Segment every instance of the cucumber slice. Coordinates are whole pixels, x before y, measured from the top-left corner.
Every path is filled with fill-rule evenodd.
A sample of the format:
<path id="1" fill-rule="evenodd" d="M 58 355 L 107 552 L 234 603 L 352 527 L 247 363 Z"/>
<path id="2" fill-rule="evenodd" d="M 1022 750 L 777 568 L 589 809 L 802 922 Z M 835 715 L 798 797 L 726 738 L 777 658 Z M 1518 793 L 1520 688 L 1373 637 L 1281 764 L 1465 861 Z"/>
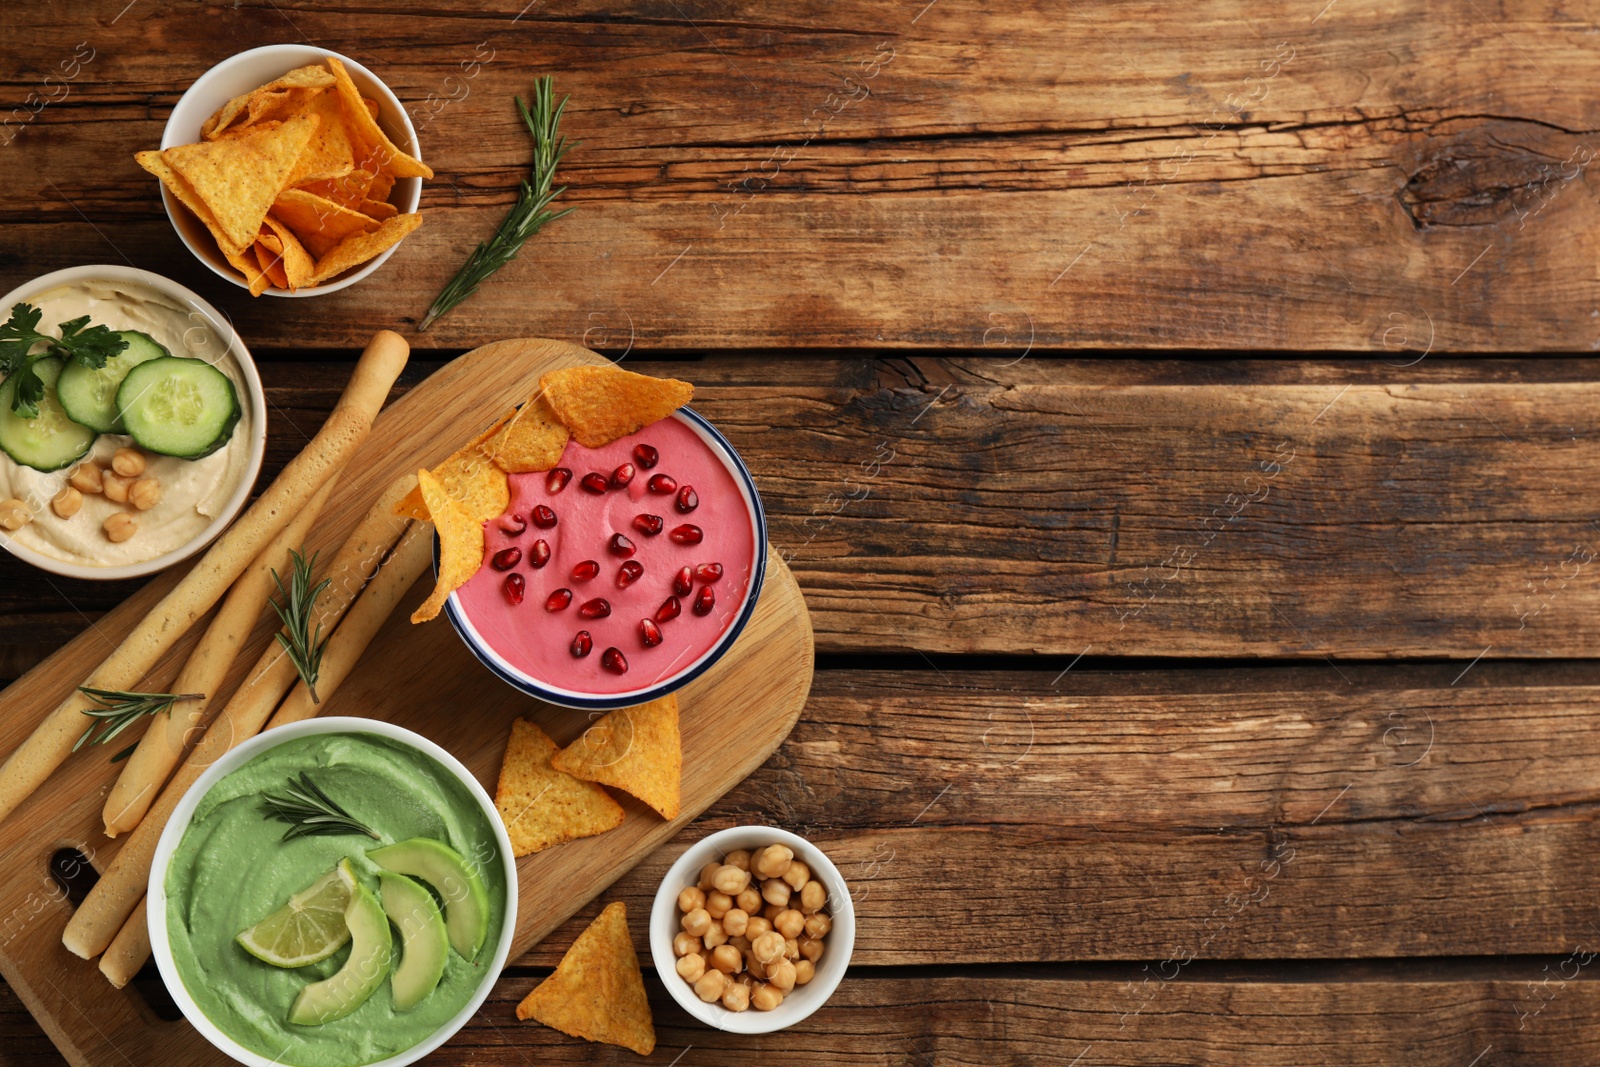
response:
<path id="1" fill-rule="evenodd" d="M 125 433 L 116 402 L 118 389 L 133 367 L 153 359 L 170 356 L 170 351 L 146 334 L 136 331 L 122 331 L 119 335 L 128 345 L 122 352 L 107 359 L 104 366 L 97 369 L 75 362 L 64 369 L 57 384 L 57 391 L 62 407 L 72 420 L 102 433 Z"/>
<path id="2" fill-rule="evenodd" d="M 225 445 L 240 418 L 240 405 L 232 380 L 203 360 L 166 356 L 143 362 L 128 372 L 117 393 L 117 405 L 127 433 L 142 447 L 155 453 L 193 459 L 203 458 Z"/>
<path id="3" fill-rule="evenodd" d="M 63 372 L 61 360 L 53 357 L 39 360 L 33 364 L 34 371 L 44 383 L 44 394 L 38 404 L 39 416 L 33 419 L 22 418 L 12 411 L 15 389 L 15 381 L 8 378 L 0 387 L 0 450 L 18 463 L 42 472 L 49 472 L 70 466 L 87 454 L 98 435 L 94 430 L 70 419 L 59 402 L 56 385 Z"/>

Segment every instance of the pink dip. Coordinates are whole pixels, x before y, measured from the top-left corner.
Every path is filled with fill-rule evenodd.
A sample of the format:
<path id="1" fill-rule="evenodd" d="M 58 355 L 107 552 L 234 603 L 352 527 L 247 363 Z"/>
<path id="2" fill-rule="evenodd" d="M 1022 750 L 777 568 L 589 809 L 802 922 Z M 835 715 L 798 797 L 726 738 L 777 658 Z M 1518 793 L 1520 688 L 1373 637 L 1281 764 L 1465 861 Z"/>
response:
<path id="1" fill-rule="evenodd" d="M 614 694 L 649 689 L 691 665 L 712 648 L 740 613 L 750 583 L 756 540 L 752 517 L 730 470 L 689 425 L 671 417 L 596 450 L 570 440 L 558 466 L 572 472 L 567 485 L 551 493 L 549 472 L 510 475 L 511 498 L 506 514 L 485 524 L 485 561 L 476 575 L 455 593 L 460 607 L 484 641 L 510 665 L 543 684 L 580 694 Z M 720 562 L 723 573 L 712 583 L 696 575 L 676 617 L 656 622 L 682 568 Z M 686 514 L 677 507 L 677 492 L 652 493 L 648 483 L 663 474 L 696 493 L 699 505 Z M 687 523 L 701 529 L 704 539 L 696 545 L 674 542 L 671 532 Z M 609 616 L 587 619 L 580 608 L 599 597 L 610 604 Z M 626 587 L 619 587 L 619 571 L 629 561 L 643 565 L 643 574 Z M 633 525 L 640 514 L 660 517 L 661 531 L 651 536 Z M 611 485 L 613 473 L 623 463 L 635 466 L 631 482 L 621 489 Z M 612 535 L 621 533 L 636 549 L 627 558 L 610 550 Z M 599 574 L 588 581 L 574 577 L 574 567 L 585 560 L 599 564 Z M 655 448 L 660 458 L 647 470 L 633 450 L 641 444 Z M 497 569 L 494 557 L 515 546 L 522 558 L 507 569 Z M 571 603 L 558 610 L 547 610 L 548 598 L 562 588 L 571 591 Z M 593 644 L 586 656 L 574 656 L 573 643 L 578 631 L 587 631 Z M 540 529 L 533 515 L 540 504 L 555 512 L 555 526 Z M 607 650 L 616 648 L 627 662 L 624 674 L 606 668 Z M 654 622 L 663 640 L 652 648 L 644 642 L 642 620 Z M 606 477 L 609 487 L 597 495 L 581 483 L 592 472 Z M 542 567 L 534 567 L 535 542 L 542 539 L 550 546 L 550 560 Z M 708 615 L 697 613 L 695 601 L 708 586 L 715 602 Z M 525 584 L 519 604 L 507 586 L 518 574 Z"/>

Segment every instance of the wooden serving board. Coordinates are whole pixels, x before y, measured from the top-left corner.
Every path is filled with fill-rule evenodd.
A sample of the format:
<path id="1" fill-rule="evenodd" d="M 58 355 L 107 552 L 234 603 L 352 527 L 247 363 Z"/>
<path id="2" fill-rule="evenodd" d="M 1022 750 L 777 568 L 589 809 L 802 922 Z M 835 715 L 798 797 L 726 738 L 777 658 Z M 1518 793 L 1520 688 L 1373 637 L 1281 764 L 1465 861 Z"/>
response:
<path id="1" fill-rule="evenodd" d="M 619 829 L 520 859 L 519 911 L 514 960 L 763 763 L 790 732 L 807 700 L 813 669 L 812 629 L 798 586 L 782 560 L 771 554 L 758 609 L 729 654 L 681 693 L 683 750 L 682 815 L 669 824 L 632 797 L 617 794 L 628 815 Z M 78 753 L 0 826 L 0 974 L 18 993 L 65 1056 L 76 1065 L 187 1064 L 229 1062 L 186 1023 L 159 1020 L 132 986 L 115 991 L 91 962 L 74 957 L 59 941 L 72 906 L 47 871 L 49 858 L 61 848 L 77 848 L 103 870 L 119 845 L 102 834 L 101 807 L 118 768 L 108 762 L 115 748 L 97 747 Z M 325 704 L 324 714 L 365 716 L 396 722 L 431 738 L 459 757 L 492 794 L 511 720 L 531 716 L 560 744 L 576 738 L 591 721 L 590 714 L 546 705 L 509 688 L 476 662 L 444 617 L 413 627 L 406 618 L 432 582 L 425 578 L 379 634 L 351 677 Z M 478 348 L 441 369 L 383 413 L 351 469 L 344 473 L 307 546 L 330 554 L 389 482 L 401 473 L 437 462 L 507 408 L 533 392 L 540 375 L 553 367 L 601 360 L 586 349 L 558 341 L 518 338 Z M 171 572 L 156 579 L 0 694 L 0 750 L 10 752 L 177 580 Z M 198 634 L 190 634 L 152 672 L 145 687 L 160 690 L 172 681 Z M 263 618 L 226 683 L 230 692 L 270 638 L 273 627 Z M 637 943 L 644 944 L 646 916 L 630 916 Z"/>

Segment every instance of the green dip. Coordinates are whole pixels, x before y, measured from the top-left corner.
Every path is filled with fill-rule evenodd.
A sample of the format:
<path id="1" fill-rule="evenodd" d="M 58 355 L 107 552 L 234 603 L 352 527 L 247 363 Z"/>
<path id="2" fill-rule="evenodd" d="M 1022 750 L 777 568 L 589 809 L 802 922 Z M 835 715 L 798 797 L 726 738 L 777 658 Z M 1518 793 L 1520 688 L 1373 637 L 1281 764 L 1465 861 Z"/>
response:
<path id="1" fill-rule="evenodd" d="M 507 886 L 494 832 L 477 800 L 451 772 L 424 753 L 374 734 L 332 733 L 306 736 L 266 750 L 212 786 L 200 802 L 168 867 L 166 878 L 168 931 L 172 956 L 187 991 L 207 1018 L 245 1048 L 298 1067 L 348 1067 L 384 1059 L 423 1041 L 456 1015 L 485 981 L 505 919 Z M 364 857 L 367 850 L 414 837 L 429 837 L 449 845 L 476 867 L 491 901 L 488 935 L 473 963 L 451 950 L 441 981 L 432 994 L 408 1012 L 396 1012 L 387 982 L 352 1014 L 327 1024 L 300 1027 L 286 1021 L 289 1008 L 304 985 L 332 976 L 350 955 L 348 944 L 322 962 L 293 970 L 275 967 L 250 955 L 234 941 L 235 935 L 265 917 L 348 856 L 360 881 L 376 892 L 378 867 Z M 288 825 L 265 816 L 260 794 L 281 789 L 302 770 L 353 816 L 382 835 L 381 843 L 359 834 L 282 839 Z M 395 960 L 402 947 L 396 934 Z"/>

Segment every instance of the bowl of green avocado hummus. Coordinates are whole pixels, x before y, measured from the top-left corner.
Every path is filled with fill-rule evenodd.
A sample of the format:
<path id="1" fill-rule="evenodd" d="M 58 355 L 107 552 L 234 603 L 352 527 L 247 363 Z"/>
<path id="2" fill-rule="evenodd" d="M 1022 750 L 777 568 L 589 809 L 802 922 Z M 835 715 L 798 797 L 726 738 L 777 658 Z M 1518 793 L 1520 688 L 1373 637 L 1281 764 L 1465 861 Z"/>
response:
<path id="1" fill-rule="evenodd" d="M 413 732 L 372 719 L 334 717 L 286 725 L 245 742 L 212 765 L 180 801 L 156 848 L 147 900 L 152 951 L 165 984 L 187 1019 L 221 1051 L 252 1067 L 346 1067 L 411 1064 L 447 1041 L 483 1004 L 507 959 L 516 921 L 516 869 L 509 840 L 488 794 L 467 769 L 442 748 Z"/>

